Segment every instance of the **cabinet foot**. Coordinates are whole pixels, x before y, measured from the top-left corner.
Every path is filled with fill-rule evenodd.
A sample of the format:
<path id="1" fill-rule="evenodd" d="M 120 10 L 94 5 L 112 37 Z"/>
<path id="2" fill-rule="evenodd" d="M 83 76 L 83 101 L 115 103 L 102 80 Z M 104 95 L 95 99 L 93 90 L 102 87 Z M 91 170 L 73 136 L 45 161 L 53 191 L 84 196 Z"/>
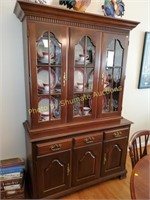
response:
<path id="1" fill-rule="evenodd" d="M 121 180 L 126 178 L 126 173 L 121 175 L 119 177 L 120 181 Z"/>

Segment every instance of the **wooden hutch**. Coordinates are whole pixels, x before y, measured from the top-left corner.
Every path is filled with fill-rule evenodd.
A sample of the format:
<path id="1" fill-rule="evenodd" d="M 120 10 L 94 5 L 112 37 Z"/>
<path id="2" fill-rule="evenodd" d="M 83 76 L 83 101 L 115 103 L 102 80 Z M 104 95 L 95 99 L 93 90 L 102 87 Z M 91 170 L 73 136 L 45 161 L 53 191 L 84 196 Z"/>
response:
<path id="1" fill-rule="evenodd" d="M 25 68 L 26 97 L 27 107 L 27 120 L 24 124 L 26 135 L 27 163 L 28 168 L 27 174 L 30 186 L 31 198 L 56 198 L 107 180 L 116 177 L 122 178 L 126 176 L 126 170 L 125 166 L 128 140 L 131 122 L 125 119 L 121 115 L 127 54 L 129 42 L 129 32 L 139 24 L 137 22 L 119 19 L 61 9 L 54 7 L 18 0 L 15 7 L 14 12 L 19 19 L 23 24 Z"/>

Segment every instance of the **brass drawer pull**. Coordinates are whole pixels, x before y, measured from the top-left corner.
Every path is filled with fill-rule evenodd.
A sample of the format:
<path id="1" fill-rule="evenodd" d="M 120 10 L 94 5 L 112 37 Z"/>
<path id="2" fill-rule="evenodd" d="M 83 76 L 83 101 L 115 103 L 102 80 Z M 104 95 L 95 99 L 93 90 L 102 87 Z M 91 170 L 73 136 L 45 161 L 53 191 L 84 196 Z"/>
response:
<path id="1" fill-rule="evenodd" d="M 56 151 L 60 150 L 62 145 L 60 144 L 53 144 L 55 145 L 51 145 L 49 148 L 51 149 L 49 150 Z"/>
<path id="2" fill-rule="evenodd" d="M 121 137 L 122 136 L 122 132 L 120 131 L 113 133 L 114 137 Z"/>
<path id="3" fill-rule="evenodd" d="M 93 137 L 89 137 L 85 139 L 85 142 L 86 144 L 93 143 L 95 138 Z"/>

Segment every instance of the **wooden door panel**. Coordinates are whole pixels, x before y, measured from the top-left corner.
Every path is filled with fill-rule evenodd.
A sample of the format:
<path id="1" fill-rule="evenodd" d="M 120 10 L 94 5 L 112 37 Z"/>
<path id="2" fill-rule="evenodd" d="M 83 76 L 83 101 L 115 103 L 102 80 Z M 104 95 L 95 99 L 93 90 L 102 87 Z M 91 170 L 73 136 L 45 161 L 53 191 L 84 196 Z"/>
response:
<path id="1" fill-rule="evenodd" d="M 61 191 L 69 187 L 70 187 L 70 150 L 67 151 L 62 153 L 53 154 L 55 155 L 46 156 L 38 158 L 37 163 L 37 182 L 39 194 L 39 197 L 42 197 L 46 195 L 50 195 L 57 192 Z"/>
<path id="2" fill-rule="evenodd" d="M 73 154 L 73 171 L 72 169 L 73 175 L 73 179 L 72 181 L 73 185 L 78 185 L 94 179 L 99 177 L 100 169 L 101 154 L 101 150 L 102 146 L 101 143 L 97 143 L 99 144 L 91 145 L 85 147 L 74 149 Z"/>
<path id="3" fill-rule="evenodd" d="M 65 185 L 65 165 L 57 159 L 53 160 L 52 161 L 43 171 L 44 175 L 45 185 L 44 183 L 45 187 L 44 190 L 48 190 L 50 188 L 54 189 L 55 188 L 61 187 Z M 52 177 L 56 177 L 54 179 L 50 178 Z"/>
<path id="4" fill-rule="evenodd" d="M 126 138 L 122 138 L 117 140 L 105 141 L 104 144 L 103 155 L 102 170 L 101 175 L 103 176 L 110 175 L 114 173 L 118 172 L 124 169 L 125 161 L 126 157 L 127 145 L 127 140 L 128 142 L 127 136 Z"/>
<path id="5" fill-rule="evenodd" d="M 86 151 L 78 162 L 78 175 L 79 179 L 81 179 L 87 177 L 93 176 L 95 172 L 96 158 L 94 154 L 90 151 L 87 151 L 87 153 Z M 89 167 L 86 167 L 87 166 Z"/>

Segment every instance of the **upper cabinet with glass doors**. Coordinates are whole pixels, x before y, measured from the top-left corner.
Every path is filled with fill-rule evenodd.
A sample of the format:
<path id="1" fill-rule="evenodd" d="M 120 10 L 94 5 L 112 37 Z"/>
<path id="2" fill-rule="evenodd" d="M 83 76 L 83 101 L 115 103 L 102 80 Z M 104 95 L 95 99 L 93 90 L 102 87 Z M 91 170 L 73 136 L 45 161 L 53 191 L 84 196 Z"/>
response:
<path id="1" fill-rule="evenodd" d="M 15 13 L 20 20 L 24 22 L 24 34 L 25 48 L 26 92 L 28 116 L 28 124 L 31 129 L 58 126 L 72 126 L 69 122 L 76 124 L 73 122 L 88 122 L 93 123 L 95 119 L 99 121 L 107 119 L 120 119 L 121 115 L 126 59 L 129 32 L 139 23 L 136 22 L 111 18 L 85 13 L 78 13 L 71 11 L 45 6 L 38 4 L 34 4 L 24 1 L 18 1 L 15 9 Z"/>
<path id="2" fill-rule="evenodd" d="M 124 69 L 126 50 L 128 40 L 125 36 L 105 34 L 99 31 L 94 31 L 84 29 L 70 28 L 68 39 L 67 36 L 66 30 L 63 26 L 64 31 L 63 32 L 56 26 L 46 27 L 48 26 L 40 26 L 40 30 L 31 36 L 31 41 L 34 45 L 30 47 L 35 48 L 34 51 L 36 51 L 35 63 L 35 67 L 32 78 L 34 80 L 32 85 L 34 96 L 32 104 L 37 112 L 31 113 L 36 124 L 43 123 L 52 124 L 58 124 L 64 122 L 68 122 L 100 118 L 107 116 L 119 114 L 121 113 L 122 98 L 124 77 L 122 76 L 124 73 Z M 32 60 L 33 62 L 33 55 L 31 53 Z M 34 74 L 36 71 L 36 77 Z"/>

